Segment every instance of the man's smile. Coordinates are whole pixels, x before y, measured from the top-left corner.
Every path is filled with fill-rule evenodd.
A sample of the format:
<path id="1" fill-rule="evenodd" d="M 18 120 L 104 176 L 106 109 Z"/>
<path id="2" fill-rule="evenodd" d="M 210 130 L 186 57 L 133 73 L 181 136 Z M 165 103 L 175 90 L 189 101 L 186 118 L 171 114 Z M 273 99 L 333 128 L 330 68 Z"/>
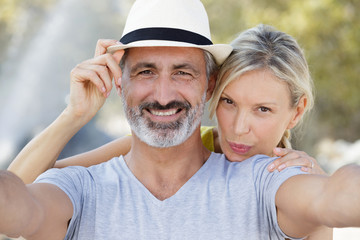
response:
<path id="1" fill-rule="evenodd" d="M 176 114 L 176 113 L 181 111 L 181 109 L 160 110 L 156 110 L 148 109 L 149 112 L 154 115 L 159 116 L 170 116 Z"/>
<path id="2" fill-rule="evenodd" d="M 191 108 L 190 104 L 186 102 L 173 101 L 166 105 L 162 105 L 157 102 L 149 103 L 144 103 L 140 105 L 139 109 L 140 111 L 151 119 L 151 121 L 168 122 L 177 120 L 182 114 L 187 112 L 187 110 Z"/>
<path id="3" fill-rule="evenodd" d="M 184 108 L 174 108 L 161 110 L 157 109 L 146 108 L 144 109 L 145 115 L 146 115 L 154 122 L 172 122 L 177 121 L 184 112 Z"/>

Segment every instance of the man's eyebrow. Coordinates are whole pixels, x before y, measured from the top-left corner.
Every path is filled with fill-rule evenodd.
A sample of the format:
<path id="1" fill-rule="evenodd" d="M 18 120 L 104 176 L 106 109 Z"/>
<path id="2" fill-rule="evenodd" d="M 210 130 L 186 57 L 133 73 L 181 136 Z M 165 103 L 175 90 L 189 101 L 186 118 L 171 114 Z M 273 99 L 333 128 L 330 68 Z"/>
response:
<path id="1" fill-rule="evenodd" d="M 173 69 L 189 69 L 196 73 L 197 75 L 200 71 L 191 64 L 187 63 L 183 63 L 181 64 L 173 65 Z"/>
<path id="2" fill-rule="evenodd" d="M 144 62 L 140 62 L 131 67 L 131 73 L 133 73 L 137 71 L 138 69 L 147 68 L 156 68 L 156 65 L 154 63 Z"/>

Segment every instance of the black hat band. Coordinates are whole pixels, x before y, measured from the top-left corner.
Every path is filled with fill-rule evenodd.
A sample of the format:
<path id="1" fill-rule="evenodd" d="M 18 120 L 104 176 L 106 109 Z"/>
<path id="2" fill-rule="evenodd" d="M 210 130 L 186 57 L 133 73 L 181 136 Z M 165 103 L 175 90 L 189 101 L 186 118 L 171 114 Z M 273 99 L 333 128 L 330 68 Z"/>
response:
<path id="1" fill-rule="evenodd" d="M 197 45 L 212 45 L 213 43 L 207 38 L 199 34 L 189 31 L 180 29 L 170 28 L 141 28 L 143 29 L 138 29 L 128 33 L 121 38 L 120 42 L 124 44 L 128 44 L 132 42 L 146 40 L 160 40 L 171 41 L 184 42 Z"/>

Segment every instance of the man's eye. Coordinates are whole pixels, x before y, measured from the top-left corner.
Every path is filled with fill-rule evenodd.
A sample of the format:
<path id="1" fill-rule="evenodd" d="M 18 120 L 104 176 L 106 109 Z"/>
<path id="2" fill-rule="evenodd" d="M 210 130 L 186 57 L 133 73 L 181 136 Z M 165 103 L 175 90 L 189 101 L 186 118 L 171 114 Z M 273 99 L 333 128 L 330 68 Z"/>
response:
<path id="1" fill-rule="evenodd" d="M 188 73 L 183 71 L 179 71 L 175 74 L 180 75 L 191 75 Z"/>
<path id="2" fill-rule="evenodd" d="M 140 74 L 144 74 L 145 75 L 152 74 L 152 71 L 150 70 L 144 70 L 138 73 Z"/>
<path id="3" fill-rule="evenodd" d="M 175 79 L 179 81 L 190 81 L 195 78 L 193 76 L 191 73 L 183 71 L 178 71 L 173 74 L 173 78 L 175 81 Z"/>

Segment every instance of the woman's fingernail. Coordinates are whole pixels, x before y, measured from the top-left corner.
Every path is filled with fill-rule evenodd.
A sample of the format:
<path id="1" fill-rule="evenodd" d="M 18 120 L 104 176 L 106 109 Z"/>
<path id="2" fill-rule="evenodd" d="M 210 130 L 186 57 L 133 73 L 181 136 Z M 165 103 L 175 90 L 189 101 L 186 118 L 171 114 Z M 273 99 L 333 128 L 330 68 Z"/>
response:
<path id="1" fill-rule="evenodd" d="M 274 165 L 273 163 L 269 165 L 268 168 L 271 172 L 275 167 L 275 163 Z"/>
<path id="2" fill-rule="evenodd" d="M 117 82 L 119 86 L 120 85 L 121 85 L 122 78 L 120 78 L 122 77 L 118 78 Z"/>
<path id="3" fill-rule="evenodd" d="M 102 87 L 102 92 L 105 93 L 106 91 L 105 87 Z"/>
<path id="4" fill-rule="evenodd" d="M 281 164 L 278 168 L 279 171 L 283 170 L 286 166 L 285 164 Z"/>
<path id="5" fill-rule="evenodd" d="M 309 168 L 307 167 L 302 167 L 302 170 L 305 172 L 309 172 Z"/>
<path id="6" fill-rule="evenodd" d="M 107 95 L 108 98 L 111 92 L 108 92 Z"/>

